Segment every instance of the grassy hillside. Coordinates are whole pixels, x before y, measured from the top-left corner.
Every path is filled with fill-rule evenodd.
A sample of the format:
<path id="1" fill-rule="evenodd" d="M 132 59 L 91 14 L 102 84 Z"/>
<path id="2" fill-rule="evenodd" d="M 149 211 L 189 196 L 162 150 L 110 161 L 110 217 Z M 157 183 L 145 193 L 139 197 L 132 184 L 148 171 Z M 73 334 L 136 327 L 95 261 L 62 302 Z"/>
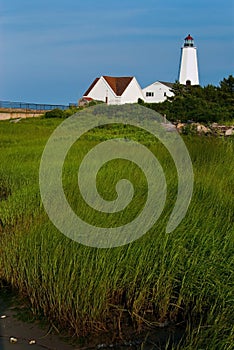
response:
<path id="1" fill-rule="evenodd" d="M 167 199 L 164 214 L 147 234 L 129 245 L 110 249 L 99 249 L 84 246 L 70 240 L 59 232 L 48 219 L 40 197 L 38 175 L 40 160 L 46 141 L 61 119 L 29 119 L 18 123 L 0 122 L 0 279 L 5 280 L 29 299 L 33 312 L 44 315 L 58 326 L 80 337 L 110 331 L 122 337 L 127 329 L 140 331 L 146 327 L 154 327 L 166 325 L 179 325 L 186 328 L 183 344 L 178 349 L 231 349 L 234 335 L 233 322 L 233 309 L 234 233 L 233 222 L 234 200 L 234 140 L 209 137 L 184 137 L 193 163 L 195 179 L 194 194 L 187 215 L 177 229 L 169 235 L 165 233 L 166 224 L 175 201 L 177 181 L 175 167 L 166 149 L 151 136 L 138 134 L 136 129 L 115 126 L 95 130 L 82 137 L 70 150 L 64 168 L 64 188 L 71 207 L 82 217 L 92 223 L 110 226 L 128 222 L 140 211 L 146 198 L 147 186 L 145 177 L 132 163 L 122 160 L 111 162 L 102 168 L 98 177 L 98 189 L 105 199 L 114 199 L 113 178 L 128 177 L 137 189 L 128 211 L 110 215 L 97 213 L 85 205 L 77 188 L 77 171 L 79 162 L 87 151 L 102 140 L 114 137 L 133 137 L 146 145 L 159 159 L 165 171 L 168 187 Z"/>

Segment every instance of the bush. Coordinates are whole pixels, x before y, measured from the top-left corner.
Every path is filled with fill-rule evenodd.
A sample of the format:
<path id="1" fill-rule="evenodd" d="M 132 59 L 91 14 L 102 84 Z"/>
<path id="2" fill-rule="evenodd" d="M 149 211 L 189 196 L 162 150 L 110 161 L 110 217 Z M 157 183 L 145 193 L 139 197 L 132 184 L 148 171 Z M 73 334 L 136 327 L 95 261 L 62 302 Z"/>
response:
<path id="1" fill-rule="evenodd" d="M 64 116 L 64 111 L 60 110 L 62 109 L 56 108 L 52 110 L 45 113 L 44 116 L 46 118 L 63 118 Z"/>

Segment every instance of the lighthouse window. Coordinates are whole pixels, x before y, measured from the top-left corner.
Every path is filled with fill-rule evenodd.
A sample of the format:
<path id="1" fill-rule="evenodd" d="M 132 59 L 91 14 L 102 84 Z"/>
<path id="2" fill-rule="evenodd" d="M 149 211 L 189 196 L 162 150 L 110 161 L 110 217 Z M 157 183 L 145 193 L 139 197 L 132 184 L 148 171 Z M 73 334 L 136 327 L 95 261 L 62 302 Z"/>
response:
<path id="1" fill-rule="evenodd" d="M 153 97 L 154 96 L 154 92 L 146 92 L 146 97 Z"/>

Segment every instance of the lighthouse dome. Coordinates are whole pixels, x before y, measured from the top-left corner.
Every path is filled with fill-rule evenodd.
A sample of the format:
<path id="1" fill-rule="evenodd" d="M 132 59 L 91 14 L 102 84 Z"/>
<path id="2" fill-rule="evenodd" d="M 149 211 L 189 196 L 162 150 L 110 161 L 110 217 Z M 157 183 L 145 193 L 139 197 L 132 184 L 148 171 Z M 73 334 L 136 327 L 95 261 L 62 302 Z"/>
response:
<path id="1" fill-rule="evenodd" d="M 193 37 L 192 38 L 190 34 L 188 34 L 188 36 L 184 39 L 187 40 L 194 40 Z"/>
<path id="2" fill-rule="evenodd" d="M 194 41 L 193 37 L 189 34 L 188 35 L 184 40 L 185 40 L 184 45 L 184 47 L 193 47 L 194 45 Z"/>

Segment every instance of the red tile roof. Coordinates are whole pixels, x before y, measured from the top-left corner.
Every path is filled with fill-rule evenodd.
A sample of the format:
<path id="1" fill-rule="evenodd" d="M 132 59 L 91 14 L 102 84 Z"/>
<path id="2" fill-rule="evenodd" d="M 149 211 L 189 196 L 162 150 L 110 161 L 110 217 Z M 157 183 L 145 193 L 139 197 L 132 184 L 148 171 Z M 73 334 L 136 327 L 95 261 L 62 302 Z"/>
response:
<path id="1" fill-rule="evenodd" d="M 118 77 L 102 76 L 117 96 L 121 96 L 126 89 L 128 85 L 129 85 L 133 78 L 134 77 Z M 83 96 L 87 96 L 99 80 L 101 78 L 96 78 L 92 83 L 88 89 L 84 94 Z"/>
<path id="2" fill-rule="evenodd" d="M 121 96 L 126 89 L 128 85 L 129 85 L 133 78 L 134 77 L 117 77 L 103 76 L 103 77 L 107 82 L 111 88 L 115 93 L 117 96 Z"/>
<path id="3" fill-rule="evenodd" d="M 83 97 L 83 100 L 90 101 L 92 101 L 94 99 L 90 97 Z"/>

